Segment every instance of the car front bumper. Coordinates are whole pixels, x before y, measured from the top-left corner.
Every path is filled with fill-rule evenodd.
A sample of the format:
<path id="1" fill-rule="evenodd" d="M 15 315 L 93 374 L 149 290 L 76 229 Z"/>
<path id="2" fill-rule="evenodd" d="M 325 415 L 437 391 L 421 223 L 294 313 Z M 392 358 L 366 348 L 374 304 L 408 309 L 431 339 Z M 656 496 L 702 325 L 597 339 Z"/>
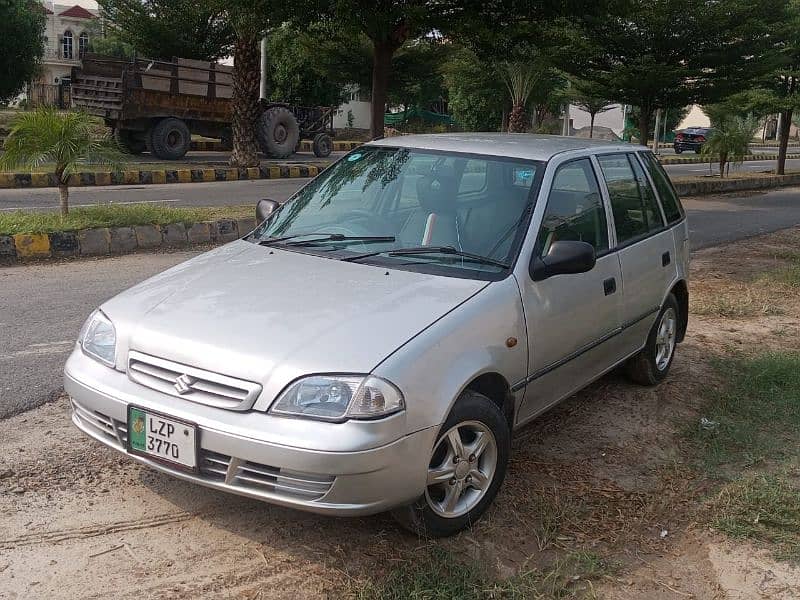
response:
<path id="1" fill-rule="evenodd" d="M 269 440 L 268 427 L 252 426 L 276 418 L 260 413 L 234 413 L 223 411 L 226 422 L 215 426 L 206 418 L 193 419 L 198 429 L 198 470 L 187 472 L 148 458 L 127 453 L 127 406 L 132 403 L 177 418 L 187 420 L 187 414 L 175 409 L 175 399 L 164 397 L 162 401 L 145 387 L 133 403 L 130 391 L 138 391 L 125 375 L 96 363 L 77 350 L 70 358 L 65 369 L 64 386 L 70 398 L 73 423 L 85 434 L 145 465 L 187 481 L 280 505 L 323 514 L 350 516 L 373 514 L 413 501 L 424 492 L 428 463 L 438 427 L 427 428 L 372 447 L 348 451 L 298 447 Z M 327 426 L 333 430 L 342 424 L 307 423 L 309 428 Z M 103 374 L 103 385 L 94 380 L 99 372 Z M 118 393 L 108 384 L 108 379 L 117 383 Z M 237 427 L 231 426 L 238 420 L 244 425 Z"/>

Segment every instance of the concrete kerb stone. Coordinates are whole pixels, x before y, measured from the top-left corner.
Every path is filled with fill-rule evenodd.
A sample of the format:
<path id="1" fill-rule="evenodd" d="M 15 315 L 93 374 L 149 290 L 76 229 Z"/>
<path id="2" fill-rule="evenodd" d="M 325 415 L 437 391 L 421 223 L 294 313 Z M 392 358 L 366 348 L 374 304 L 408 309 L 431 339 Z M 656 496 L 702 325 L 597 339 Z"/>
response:
<path id="1" fill-rule="evenodd" d="M 110 229 L 110 252 L 113 254 L 118 254 L 132 252 L 138 247 L 138 243 L 136 233 L 133 227 L 115 227 Z"/>
<path id="2" fill-rule="evenodd" d="M 91 229 L 85 229 L 77 231 L 77 236 L 80 247 L 80 255 L 91 256 L 110 254 L 110 232 L 109 228 L 95 228 Z"/>
<path id="3" fill-rule="evenodd" d="M 80 254 L 80 244 L 76 233 L 71 231 L 65 232 L 54 232 L 49 234 L 49 239 L 52 256 L 57 257 L 61 257 L 76 256 Z"/>
<path id="4" fill-rule="evenodd" d="M 191 225 L 186 232 L 188 243 L 194 244 L 211 243 L 211 230 L 213 223 L 211 222 L 199 222 Z"/>
<path id="5" fill-rule="evenodd" d="M 184 223 L 174 223 L 162 226 L 161 230 L 163 242 L 163 245 L 170 247 L 182 246 L 187 243 L 187 233 Z"/>
<path id="6" fill-rule="evenodd" d="M 14 239 L 11 235 L 0 235 L 0 258 L 6 259 L 11 258 L 16 258 L 17 254 Z"/>
<path id="7" fill-rule="evenodd" d="M 143 249 L 160 247 L 162 243 L 161 227 L 157 225 L 139 225 L 133 227 L 138 247 Z"/>
<path id="8" fill-rule="evenodd" d="M 236 224 L 238 233 L 238 237 L 242 237 L 253 231 L 256 227 L 256 218 L 241 218 L 236 220 Z"/>
<path id="9" fill-rule="evenodd" d="M 211 238 L 212 242 L 227 242 L 235 240 L 239 237 L 238 229 L 236 221 L 231 219 L 222 219 L 212 223 L 211 230 Z"/>

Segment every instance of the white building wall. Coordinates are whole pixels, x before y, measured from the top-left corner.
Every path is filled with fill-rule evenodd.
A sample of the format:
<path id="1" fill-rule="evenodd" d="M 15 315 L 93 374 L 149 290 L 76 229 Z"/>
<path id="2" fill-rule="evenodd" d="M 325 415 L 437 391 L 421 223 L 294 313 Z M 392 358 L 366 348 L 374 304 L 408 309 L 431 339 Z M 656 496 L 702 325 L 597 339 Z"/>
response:
<path id="1" fill-rule="evenodd" d="M 616 135 L 621 137 L 624 129 L 624 118 L 622 105 L 616 103 L 610 110 L 596 115 L 595 123 L 595 127 L 605 127 L 611 129 Z M 574 129 L 579 129 L 590 126 L 591 120 L 589 113 L 571 104 L 570 109 L 570 118 Z"/>
<path id="2" fill-rule="evenodd" d="M 348 90 L 348 95 L 349 99 L 339 107 L 334 115 L 333 124 L 334 128 L 340 129 L 348 127 L 348 113 L 352 111 L 353 120 L 352 127 L 358 129 L 369 129 L 371 117 L 371 104 L 367 94 L 362 93 L 358 86 L 350 86 Z"/>
<path id="3" fill-rule="evenodd" d="M 704 113 L 699 105 L 692 105 L 688 114 L 681 122 L 678 126 L 676 130 L 684 129 L 688 127 L 710 127 L 710 120 L 706 114 Z"/>
<path id="4" fill-rule="evenodd" d="M 73 66 L 80 66 L 79 53 L 79 40 L 82 33 L 86 33 L 91 38 L 91 30 L 92 19 L 59 15 L 76 4 L 56 4 L 47 0 L 43 0 L 42 5 L 54 14 L 47 14 L 45 30 L 46 42 L 43 60 L 43 68 L 40 83 L 55 84 L 60 82 L 63 77 L 69 77 Z M 67 30 L 71 31 L 73 38 L 72 58 L 64 58 L 61 40 L 63 35 Z M 97 10 L 90 7 L 89 11 L 96 14 Z"/>

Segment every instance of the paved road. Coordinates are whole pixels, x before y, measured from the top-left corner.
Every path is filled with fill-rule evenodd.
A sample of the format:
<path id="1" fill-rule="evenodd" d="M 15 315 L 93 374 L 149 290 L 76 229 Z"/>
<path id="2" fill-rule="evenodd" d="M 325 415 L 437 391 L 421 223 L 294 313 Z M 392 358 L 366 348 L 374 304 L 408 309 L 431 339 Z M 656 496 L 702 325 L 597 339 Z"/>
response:
<path id="1" fill-rule="evenodd" d="M 79 187 L 71 188 L 71 203 L 73 207 L 112 202 L 118 204 L 145 203 L 164 203 L 174 206 L 200 206 L 254 204 L 257 200 L 265 197 L 283 201 L 310 179 L 298 177 L 297 179 L 253 180 L 226 182 L 100 187 Z M 58 206 L 57 189 L 24 189 L 0 190 L 0 211 L 10 211 L 22 209 L 33 210 L 56 210 Z"/>
<path id="2" fill-rule="evenodd" d="M 71 197 L 73 206 L 107 203 L 166 202 L 175 206 L 198 206 L 248 204 L 266 196 L 283 201 L 298 187 L 307 181 L 306 179 L 290 180 L 265 180 L 187 184 L 175 184 L 136 186 L 85 187 L 73 188 Z M 58 205 L 56 189 L 24 189 L 0 190 L 0 211 L 24 209 L 56 210 Z M 707 164 L 689 164 L 685 165 L 669 165 L 665 168 L 673 176 L 696 176 L 710 173 Z M 746 171 L 766 171 L 774 168 L 774 161 L 755 161 L 744 163 L 741 168 Z M 787 168 L 800 170 L 800 159 L 787 160 Z"/>
<path id="3" fill-rule="evenodd" d="M 83 321 L 94 308 L 113 295 L 148 277 L 196 254 L 192 251 L 168 253 L 136 254 L 121 257 L 48 263 L 29 266 L 0 267 L 0 418 L 40 405 L 61 389 L 61 370 Z M 800 187 L 753 195 L 731 195 L 685 201 L 690 220 L 692 247 L 699 248 L 800 224 Z"/>

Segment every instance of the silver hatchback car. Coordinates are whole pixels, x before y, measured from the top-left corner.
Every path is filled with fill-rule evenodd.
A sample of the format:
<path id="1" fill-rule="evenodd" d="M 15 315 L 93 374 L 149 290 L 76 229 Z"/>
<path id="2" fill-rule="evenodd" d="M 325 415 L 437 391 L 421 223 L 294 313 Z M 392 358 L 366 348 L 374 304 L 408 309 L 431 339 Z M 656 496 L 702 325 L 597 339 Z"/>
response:
<path id="1" fill-rule="evenodd" d="M 687 326 L 688 228 L 678 197 L 656 158 L 644 147 L 544 136 L 488 134 L 410 136 L 371 142 L 346 155 L 283 204 L 261 200 L 257 210 L 262 223 L 248 236 L 180 264 L 112 298 L 89 317 L 64 371 L 74 424 L 88 435 L 142 463 L 188 481 L 290 507 L 334 515 L 360 515 L 389 510 L 410 530 L 430 536 L 450 535 L 474 523 L 493 500 L 506 473 L 512 432 L 615 367 L 623 366 L 634 381 L 651 386 L 665 378 Z"/>

